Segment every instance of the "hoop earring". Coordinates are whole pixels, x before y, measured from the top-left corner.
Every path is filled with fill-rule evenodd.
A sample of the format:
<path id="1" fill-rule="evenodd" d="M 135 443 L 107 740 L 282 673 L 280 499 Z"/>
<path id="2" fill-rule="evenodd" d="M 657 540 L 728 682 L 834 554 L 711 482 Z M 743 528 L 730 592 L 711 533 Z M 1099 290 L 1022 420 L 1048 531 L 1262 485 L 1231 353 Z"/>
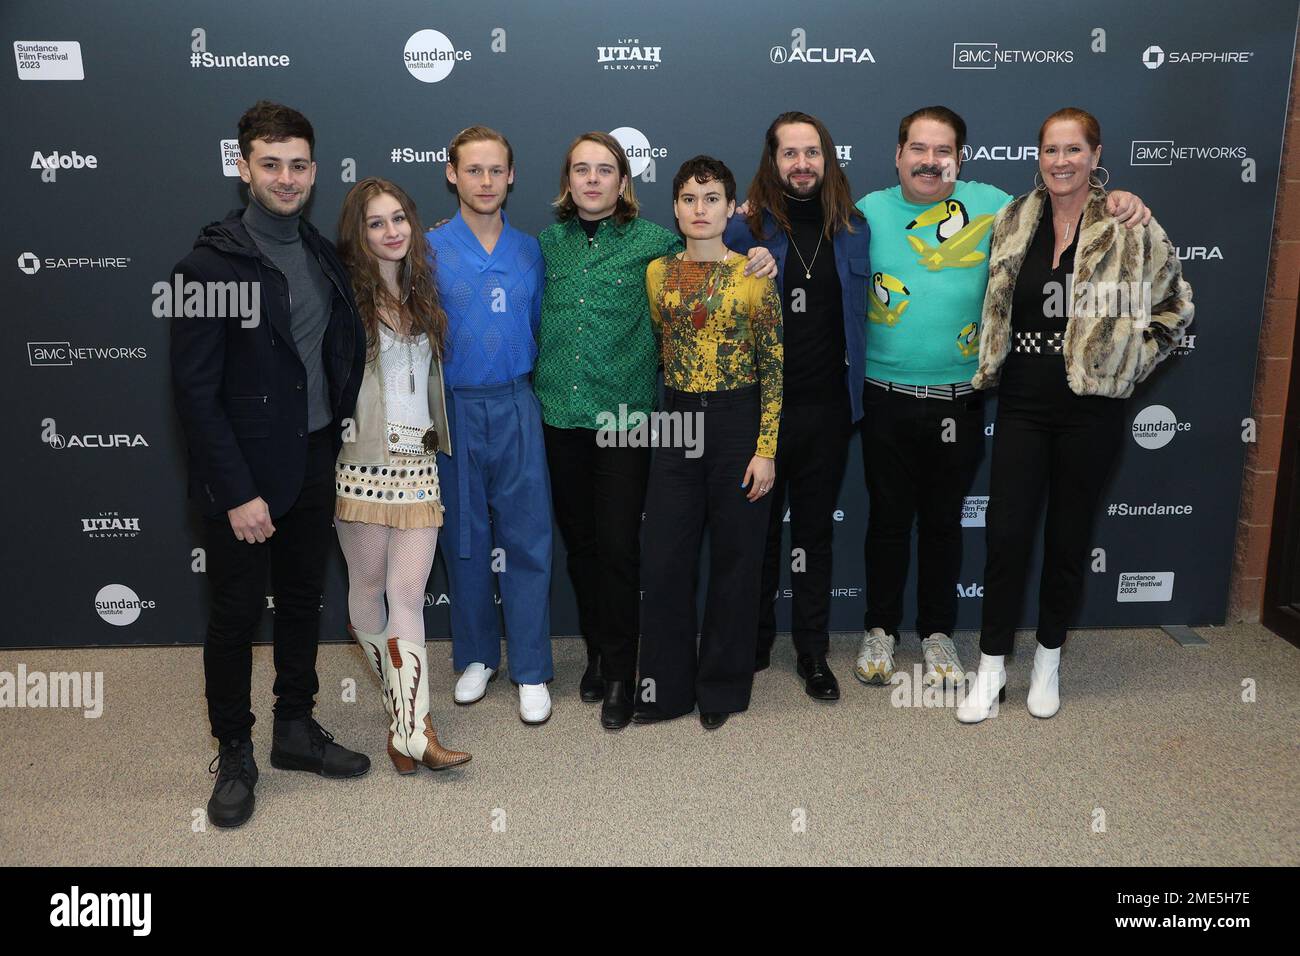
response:
<path id="1" fill-rule="evenodd" d="M 1039 171 L 1036 171 L 1034 175 L 1034 189 L 1037 191 L 1045 191 L 1046 187 L 1045 183 L 1042 179 Z"/>
<path id="2" fill-rule="evenodd" d="M 1098 170 L 1106 174 L 1106 178 L 1104 181 L 1098 182 L 1094 175 L 1090 174 L 1089 179 L 1090 185 L 1096 188 L 1105 188 L 1109 181 L 1109 171 L 1103 166 L 1100 165 L 1094 169 L 1094 173 Z"/>

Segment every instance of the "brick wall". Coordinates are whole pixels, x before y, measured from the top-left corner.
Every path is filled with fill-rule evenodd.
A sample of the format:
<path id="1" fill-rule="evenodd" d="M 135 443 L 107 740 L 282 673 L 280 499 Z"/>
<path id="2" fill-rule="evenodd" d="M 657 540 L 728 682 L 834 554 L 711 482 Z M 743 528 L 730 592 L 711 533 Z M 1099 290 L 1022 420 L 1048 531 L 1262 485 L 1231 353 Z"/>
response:
<path id="1" fill-rule="evenodd" d="M 1228 623 L 1242 621 L 1256 622 L 1260 619 L 1281 447 L 1281 434 L 1296 335 L 1297 297 L 1300 293 L 1300 116 L 1297 112 L 1297 101 L 1300 97 L 1300 57 L 1293 74 L 1273 242 L 1251 415 L 1257 422 L 1257 442 L 1247 446 L 1227 616 Z"/>

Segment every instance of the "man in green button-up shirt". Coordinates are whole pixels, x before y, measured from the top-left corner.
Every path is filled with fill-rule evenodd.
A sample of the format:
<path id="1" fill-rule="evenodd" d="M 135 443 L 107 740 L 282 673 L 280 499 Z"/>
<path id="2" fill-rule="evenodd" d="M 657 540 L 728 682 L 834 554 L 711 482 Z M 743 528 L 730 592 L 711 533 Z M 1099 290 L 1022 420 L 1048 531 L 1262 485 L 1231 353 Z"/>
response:
<path id="1" fill-rule="evenodd" d="M 630 721 L 635 683 L 639 626 L 639 533 L 650 460 L 650 447 L 632 447 L 627 434 L 600 430 L 609 416 L 620 422 L 643 420 L 654 409 L 659 359 L 647 301 L 645 275 L 649 262 L 684 248 L 677 234 L 639 217 L 628 160 L 618 140 L 600 131 L 580 135 L 568 148 L 555 204 L 559 221 L 538 236 L 547 269 L 533 386 L 542 406 L 553 501 L 578 605 L 580 627 L 587 644 L 588 666 L 579 686 L 583 701 L 603 700 L 600 722 L 608 729 L 619 729 Z M 775 275 L 775 263 L 765 249 L 751 250 L 749 271 Z"/>

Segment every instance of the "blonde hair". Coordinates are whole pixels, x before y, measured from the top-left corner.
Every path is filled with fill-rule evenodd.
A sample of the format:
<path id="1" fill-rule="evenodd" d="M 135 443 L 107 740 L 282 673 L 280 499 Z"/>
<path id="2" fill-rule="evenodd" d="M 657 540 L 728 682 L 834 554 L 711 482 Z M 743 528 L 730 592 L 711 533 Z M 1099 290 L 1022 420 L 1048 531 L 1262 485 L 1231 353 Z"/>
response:
<path id="1" fill-rule="evenodd" d="M 584 142 L 592 142 L 607 149 L 614 157 L 621 178 L 625 179 L 626 184 L 618 198 L 613 216 L 616 223 L 622 226 L 639 215 L 639 203 L 636 198 L 628 159 L 620 143 L 606 132 L 592 131 L 580 135 L 572 141 L 567 151 L 560 176 L 560 192 L 552 202 L 560 221 L 566 221 L 577 215 L 577 207 L 573 200 L 569 186 L 569 173 L 573 152 Z"/>
<path id="2" fill-rule="evenodd" d="M 513 152 L 510 143 L 500 132 L 485 126 L 477 125 L 464 129 L 453 138 L 448 148 L 449 160 L 453 167 L 458 166 L 459 148 L 471 142 L 488 141 L 494 141 L 503 145 L 507 153 L 507 168 L 513 168 Z"/>

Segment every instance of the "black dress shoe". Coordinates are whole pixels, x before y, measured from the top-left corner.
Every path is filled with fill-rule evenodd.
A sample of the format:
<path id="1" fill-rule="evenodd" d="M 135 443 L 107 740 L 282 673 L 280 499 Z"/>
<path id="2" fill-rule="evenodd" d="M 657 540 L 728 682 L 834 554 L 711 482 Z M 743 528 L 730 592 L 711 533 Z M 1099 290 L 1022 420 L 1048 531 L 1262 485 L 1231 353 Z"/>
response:
<path id="1" fill-rule="evenodd" d="M 281 769 L 311 772 L 329 778 L 346 778 L 364 775 L 370 768 L 370 760 L 366 755 L 348 750 L 334 742 L 333 735 L 327 732 L 311 716 L 293 720 L 276 719 L 274 724 L 273 745 L 270 757 L 272 766 Z"/>
<path id="2" fill-rule="evenodd" d="M 601 701 L 605 694 L 606 684 L 600 673 L 600 655 L 597 653 L 588 657 L 588 663 L 580 681 L 580 696 L 582 701 L 587 702 Z"/>
<path id="3" fill-rule="evenodd" d="M 714 730 L 720 728 L 727 720 L 730 715 L 725 712 L 700 712 L 700 719 L 701 724 L 705 730 Z"/>
<path id="4" fill-rule="evenodd" d="M 207 805 L 207 817 L 214 826 L 227 828 L 240 826 L 252 816 L 255 806 L 254 788 L 258 777 L 258 770 L 253 757 L 253 745 L 251 740 L 240 740 L 236 739 L 220 745 L 218 755 L 212 763 L 217 765 L 215 771 L 211 763 L 208 771 L 216 774 L 216 781 L 212 795 Z"/>
<path id="5" fill-rule="evenodd" d="M 813 699 L 831 701 L 841 698 L 838 682 L 830 669 L 824 654 L 800 654 L 797 659 L 797 674 L 805 680 L 805 692 Z"/>
<path id="6" fill-rule="evenodd" d="M 635 683 L 631 680 L 606 680 L 600 717 L 601 726 L 609 730 L 618 730 L 628 725 L 632 718 Z"/>

